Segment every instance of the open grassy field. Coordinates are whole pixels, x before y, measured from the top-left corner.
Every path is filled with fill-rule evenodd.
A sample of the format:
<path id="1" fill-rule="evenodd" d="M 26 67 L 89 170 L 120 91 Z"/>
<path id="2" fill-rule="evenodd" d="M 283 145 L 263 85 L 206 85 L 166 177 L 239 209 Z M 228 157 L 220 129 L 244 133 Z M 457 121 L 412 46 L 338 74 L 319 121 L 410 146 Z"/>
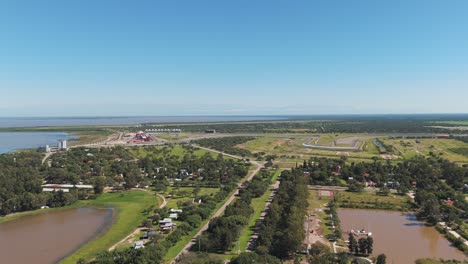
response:
<path id="1" fill-rule="evenodd" d="M 309 204 L 308 209 L 308 214 L 316 214 L 318 218 L 321 222 L 319 233 L 324 237 L 328 237 L 326 236 L 329 235 L 333 234 L 333 232 L 331 228 L 331 225 L 326 225 L 331 222 L 330 221 L 327 217 L 329 216 L 324 211 L 326 208 L 326 204 L 327 204 L 333 199 L 330 197 L 320 197 L 318 196 L 318 192 L 315 190 L 309 190 L 308 203 Z"/>
<path id="2" fill-rule="evenodd" d="M 430 151 L 436 154 L 442 154 L 442 157 L 451 161 L 464 164 L 468 162 L 468 156 L 461 154 L 463 150 L 468 150 L 468 144 L 454 139 L 427 139 L 429 138 L 421 139 L 391 139 L 385 138 L 381 140 L 387 145 L 391 145 L 397 150 L 397 154 L 405 158 L 409 158 L 413 157 L 417 155 L 429 155 Z"/>
<path id="3" fill-rule="evenodd" d="M 182 133 L 178 134 L 174 134 L 170 133 L 172 134 L 155 134 L 154 136 L 158 138 L 165 139 L 170 141 L 175 140 L 185 139 L 190 137 L 191 135 L 192 134 Z"/>
<path id="4" fill-rule="evenodd" d="M 62 263 L 75 263 L 81 258 L 90 259 L 98 253 L 106 250 L 131 233 L 136 229 L 147 216 L 144 212 L 147 209 L 157 207 L 160 201 L 159 201 L 158 197 L 148 192 L 140 191 L 127 191 L 129 192 L 115 193 L 104 193 L 94 200 L 80 201 L 74 206 L 110 206 L 115 208 L 115 219 L 113 224 L 109 230 L 99 236 L 94 240 L 85 245 L 79 249 L 70 256 L 63 260 Z"/>
<path id="5" fill-rule="evenodd" d="M 244 252 L 247 247 L 249 241 L 254 232 L 255 227 L 259 219 L 272 192 L 273 188 L 271 187 L 260 197 L 252 199 L 250 206 L 253 208 L 254 212 L 251 216 L 247 225 L 242 230 L 240 234 L 239 241 L 239 245 L 241 252 Z M 277 170 L 270 180 L 272 184 L 276 181 L 281 174 L 281 170 Z M 235 254 L 238 250 L 238 246 L 232 249 L 231 253 Z"/>
<path id="6" fill-rule="evenodd" d="M 320 134 L 319 145 L 326 144 L 331 145 L 333 141 L 338 142 L 337 146 L 346 145 L 354 139 L 359 138 L 360 144 L 363 144 L 362 151 L 345 151 L 327 150 L 308 148 L 304 147 L 303 143 L 308 142 L 312 135 L 310 134 L 302 134 L 286 135 L 280 136 L 276 134 L 267 134 L 265 135 L 244 143 L 235 147 L 251 150 L 253 154 L 263 152 L 267 155 L 277 155 L 275 163 L 282 167 L 293 167 L 296 162 L 300 162 L 311 157 L 336 158 L 346 157 L 350 162 L 373 162 L 373 157 L 384 158 L 375 144 L 372 138 L 377 136 L 385 145 L 393 146 L 396 150 L 392 158 L 396 161 L 407 158 L 411 158 L 417 155 L 427 155 L 431 152 L 438 154 L 442 153 L 442 156 L 448 160 L 462 164 L 468 164 L 468 144 L 454 139 L 431 138 L 419 139 L 390 139 L 387 135 L 356 134 Z"/>
<path id="7" fill-rule="evenodd" d="M 337 203 L 339 207 L 350 208 L 378 209 L 407 211 L 411 207 L 410 200 L 407 195 L 399 195 L 390 193 L 386 196 L 380 195 L 375 192 L 370 191 L 366 191 L 358 193 L 354 192 L 345 192 L 337 192 L 335 195 Z"/>
<path id="8" fill-rule="evenodd" d="M 159 151 L 163 150 L 164 146 L 157 146 L 153 147 L 138 147 L 132 148 L 129 150 L 131 154 L 140 159 L 143 158 L 147 157 L 148 155 L 156 157 L 161 157 L 165 155 L 164 153 Z M 179 156 L 181 159 L 185 154 L 189 154 L 189 152 L 184 147 L 179 145 L 177 145 L 170 147 L 165 147 L 169 150 L 168 153 L 170 155 Z M 217 155 L 216 153 L 201 149 L 198 149 L 194 151 L 194 155 L 201 157 L 202 156 L 206 154 L 204 153 L 209 153 L 214 157 L 218 156 Z M 151 150 L 155 147 L 158 151 L 159 152 L 155 152 Z M 228 158 L 230 157 L 225 157 Z"/>
<path id="9" fill-rule="evenodd" d="M 76 136 L 80 139 L 77 141 L 70 141 L 71 146 L 101 142 L 107 139 L 112 133 L 111 131 L 107 130 L 99 130 L 93 131 L 89 130 L 91 131 L 82 131 L 72 132 L 71 134 Z"/>
<path id="10" fill-rule="evenodd" d="M 464 126 L 468 126 L 468 121 L 438 121 L 433 123 L 442 124 L 453 125 Z"/>
<path id="11" fill-rule="evenodd" d="M 286 166 L 297 161 L 300 162 L 313 156 L 329 158 L 339 158 L 343 156 L 347 157 L 351 161 L 372 161 L 372 157 L 380 155 L 373 142 L 370 138 L 370 134 L 321 134 L 320 140 L 325 140 L 318 143 L 321 144 L 331 145 L 334 140 L 342 140 L 339 142 L 346 142 L 348 138 L 357 137 L 362 137 L 366 144 L 366 151 L 359 151 L 355 152 L 351 151 L 345 151 L 323 150 L 303 147 L 303 143 L 310 141 L 311 134 L 298 134 L 294 135 L 285 135 L 281 137 L 276 135 L 266 135 L 247 142 L 237 146 L 237 147 L 247 149 L 254 153 L 264 152 L 270 155 L 278 155 L 276 162 L 286 163 L 280 167 Z"/>

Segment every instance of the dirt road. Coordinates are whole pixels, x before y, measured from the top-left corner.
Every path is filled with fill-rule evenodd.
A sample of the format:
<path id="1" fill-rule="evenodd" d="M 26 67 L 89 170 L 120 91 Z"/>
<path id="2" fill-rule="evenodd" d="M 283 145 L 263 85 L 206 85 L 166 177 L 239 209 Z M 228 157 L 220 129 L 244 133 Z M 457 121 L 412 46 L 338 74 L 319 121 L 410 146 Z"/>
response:
<path id="1" fill-rule="evenodd" d="M 176 260 L 183 254 L 187 253 L 190 249 L 196 242 L 196 238 L 202 234 L 202 233 L 208 229 L 209 223 L 212 219 L 221 216 L 224 211 L 225 211 L 226 207 L 230 205 L 235 198 L 239 191 L 238 188 L 225 202 L 215 213 L 215 214 L 211 216 L 209 220 L 196 234 L 191 240 L 175 258 L 171 263 L 175 263 Z M 260 163 L 252 160 L 251 164 L 256 165 L 255 169 L 249 171 L 247 176 L 245 181 L 242 181 L 238 184 L 239 189 L 243 182 L 251 180 L 260 170 L 264 165 Z M 232 157 L 238 159 L 244 159 L 241 157 L 237 156 L 210 149 L 205 147 L 197 146 L 199 148 L 207 150 L 213 152 L 222 154 L 226 156 Z"/>
<path id="2" fill-rule="evenodd" d="M 138 228 L 133 231 L 135 232 L 133 232 L 118 242 L 108 249 L 108 251 L 112 251 L 118 246 L 128 241 L 129 241 L 136 235 L 142 231 L 142 229 L 143 228 L 139 227 Z M 160 194 L 156 194 L 157 196 L 161 198 L 163 202 L 161 203 L 159 207 L 160 209 L 164 208 L 167 204 L 167 200 L 161 195 Z M 139 189 L 138 190 L 150 192 L 150 191 Z"/>

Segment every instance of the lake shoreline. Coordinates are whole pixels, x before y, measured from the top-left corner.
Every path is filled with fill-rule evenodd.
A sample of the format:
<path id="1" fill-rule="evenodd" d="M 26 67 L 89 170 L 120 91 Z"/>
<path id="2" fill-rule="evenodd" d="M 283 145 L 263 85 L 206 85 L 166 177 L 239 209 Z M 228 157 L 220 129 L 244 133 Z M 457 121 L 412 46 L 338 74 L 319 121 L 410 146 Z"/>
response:
<path id="1" fill-rule="evenodd" d="M 337 211 L 341 224 L 340 226 L 343 231 L 343 240 L 347 240 L 348 231 L 364 228 L 366 232 L 372 232 L 372 237 L 374 237 L 374 256 L 385 252 L 388 261 L 393 259 L 396 263 L 412 263 L 417 259 L 411 259 L 411 255 L 420 258 L 439 258 L 464 260 L 467 256 L 461 251 L 455 247 L 433 226 L 417 218 L 414 211 L 410 211 L 406 212 L 390 210 L 372 209 L 340 208 Z M 404 247 L 402 241 L 410 241 L 413 246 L 411 249 Z"/>

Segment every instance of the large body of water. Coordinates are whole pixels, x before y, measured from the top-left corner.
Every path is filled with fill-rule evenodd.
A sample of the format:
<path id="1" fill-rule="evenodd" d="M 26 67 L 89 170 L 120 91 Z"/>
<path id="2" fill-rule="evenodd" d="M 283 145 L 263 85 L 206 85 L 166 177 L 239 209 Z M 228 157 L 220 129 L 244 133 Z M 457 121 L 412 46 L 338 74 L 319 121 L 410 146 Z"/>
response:
<path id="1" fill-rule="evenodd" d="M 105 230 L 111 225 L 113 212 L 112 209 L 100 209 L 84 207 L 79 208 L 51 211 L 35 215 L 24 217 L 0 224 L 0 249 L 1 263 L 17 264 L 26 263 L 56 263 Z"/>
<path id="2" fill-rule="evenodd" d="M 347 240 L 349 231 L 353 229 L 355 230 L 364 228 L 367 231 L 372 232 L 374 240 L 374 254 L 377 255 L 383 253 L 387 255 L 387 263 L 412 264 L 417 259 L 421 258 L 450 259 L 465 260 L 467 259 L 463 253 L 454 247 L 450 245 L 449 241 L 439 233 L 432 227 L 425 226 L 423 222 L 417 220 L 415 214 L 389 211 L 354 209 L 338 209 L 338 215 L 341 221 L 341 226 L 343 233 L 343 238 Z"/>
<path id="3" fill-rule="evenodd" d="M 48 117 L 26 118 L 10 118 L 0 117 L 0 128 L 19 127 L 31 127 L 54 126 L 87 126 L 110 125 L 132 125 L 146 123 L 174 123 L 197 122 L 223 122 L 246 121 L 273 120 L 289 119 L 285 116 L 155 116 L 153 117 Z"/>
<path id="4" fill-rule="evenodd" d="M 69 139 L 69 135 L 67 133 L 55 132 L 0 132 L 0 154 L 17 150 L 23 149 L 36 148 L 47 145 L 56 146 L 59 139 Z"/>

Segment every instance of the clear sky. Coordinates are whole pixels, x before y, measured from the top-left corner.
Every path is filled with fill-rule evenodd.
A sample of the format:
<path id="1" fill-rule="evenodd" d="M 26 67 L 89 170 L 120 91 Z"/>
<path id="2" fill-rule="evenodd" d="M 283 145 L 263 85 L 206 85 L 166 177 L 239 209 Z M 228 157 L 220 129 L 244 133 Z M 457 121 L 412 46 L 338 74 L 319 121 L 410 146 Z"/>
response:
<path id="1" fill-rule="evenodd" d="M 403 0 L 399 1 L 359 0 L 283 0 L 211 0 L 120 1 L 116 0 L 0 0 L 0 116 L 197 115 L 306 114 L 411 113 L 468 113 L 468 0 Z"/>

